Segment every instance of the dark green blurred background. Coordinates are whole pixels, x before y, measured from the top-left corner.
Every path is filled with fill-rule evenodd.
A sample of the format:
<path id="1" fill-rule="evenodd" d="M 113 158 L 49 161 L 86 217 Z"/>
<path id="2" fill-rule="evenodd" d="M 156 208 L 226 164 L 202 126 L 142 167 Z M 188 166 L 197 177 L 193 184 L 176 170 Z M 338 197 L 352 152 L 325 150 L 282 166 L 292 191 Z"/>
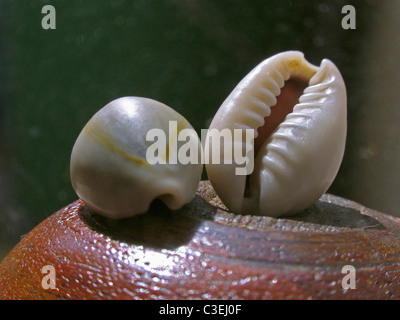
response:
<path id="1" fill-rule="evenodd" d="M 346 154 L 340 171 L 329 192 L 355 200 L 393 215 L 399 215 L 399 200 L 397 195 L 400 185 L 398 173 L 400 154 L 397 144 L 399 135 L 397 105 L 399 33 L 399 1 L 361 1 L 203 0 L 113 0 L 103 1 L 73 0 L 45 1 L 1 0 L 0 8 L 0 257 L 35 225 L 57 210 L 76 199 L 69 180 L 69 156 L 75 139 L 86 122 L 97 110 L 113 99 L 129 95 L 149 97 L 169 105 L 185 116 L 198 132 L 207 125 L 221 103 L 241 78 L 263 59 L 281 51 L 296 49 L 303 51 L 310 62 L 318 65 L 323 57 L 335 62 L 343 74 L 348 92 L 349 127 Z M 356 6 L 357 30 L 344 30 L 341 25 L 342 7 L 348 3 Z M 56 30 L 42 30 L 42 6 L 52 4 L 56 10 Z"/>

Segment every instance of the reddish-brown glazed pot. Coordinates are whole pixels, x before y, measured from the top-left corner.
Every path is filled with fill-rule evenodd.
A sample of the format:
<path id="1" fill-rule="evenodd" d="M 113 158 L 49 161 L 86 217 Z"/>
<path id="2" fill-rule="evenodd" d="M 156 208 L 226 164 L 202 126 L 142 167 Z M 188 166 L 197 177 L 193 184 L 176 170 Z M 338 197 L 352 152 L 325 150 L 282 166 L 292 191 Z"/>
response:
<path id="1" fill-rule="evenodd" d="M 172 212 L 159 203 L 154 203 L 147 214 L 123 220 L 108 220 L 89 211 L 81 201 L 77 201 L 55 213 L 27 234 L 0 264 L 0 299 L 230 299 L 400 299 L 400 223 L 399 219 L 368 209 L 356 203 L 330 195 L 325 195 L 309 209 L 295 216 L 285 219 L 251 216 L 242 216 L 224 211 L 208 182 L 201 182 L 197 196 L 193 202 L 179 211 Z M 352 265 L 355 269 L 355 289 L 343 289 L 342 280 L 348 273 L 341 273 L 344 265 Z M 40 272 L 46 264 L 55 268 L 55 289 L 42 288 L 42 279 L 48 274 Z"/>

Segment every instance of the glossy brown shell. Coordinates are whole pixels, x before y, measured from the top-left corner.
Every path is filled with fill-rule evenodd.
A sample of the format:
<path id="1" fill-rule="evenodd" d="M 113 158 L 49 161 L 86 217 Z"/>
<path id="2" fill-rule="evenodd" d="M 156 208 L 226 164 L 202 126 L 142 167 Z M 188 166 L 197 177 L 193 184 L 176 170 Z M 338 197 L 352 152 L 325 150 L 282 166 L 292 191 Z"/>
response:
<path id="1" fill-rule="evenodd" d="M 400 299 L 400 220 L 364 207 L 354 202 L 330 195 L 325 195 L 309 209 L 295 216 L 284 219 L 250 216 L 241 216 L 222 210 L 222 206 L 208 182 L 201 182 L 195 201 L 178 211 L 171 212 L 160 203 L 155 203 L 147 214 L 123 220 L 108 220 L 89 211 L 81 201 L 77 201 L 53 214 L 26 235 L 0 264 L 0 299 Z M 45 264 L 54 266 L 56 274 L 56 289 L 43 289 L 41 283 L 44 276 L 40 271 Z M 346 275 L 341 272 L 344 265 L 353 265 L 356 271 L 356 289 L 342 289 L 342 280 Z"/>

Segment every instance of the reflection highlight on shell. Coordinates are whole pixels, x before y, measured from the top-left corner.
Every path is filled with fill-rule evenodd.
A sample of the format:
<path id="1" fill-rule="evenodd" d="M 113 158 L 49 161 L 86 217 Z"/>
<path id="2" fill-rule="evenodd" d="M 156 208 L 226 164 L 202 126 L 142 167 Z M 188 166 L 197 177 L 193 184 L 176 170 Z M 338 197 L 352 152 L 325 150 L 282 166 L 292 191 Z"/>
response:
<path id="1" fill-rule="evenodd" d="M 194 198 L 197 187 L 201 177 L 202 163 L 190 163 L 184 164 L 180 162 L 150 163 L 147 152 L 154 143 L 147 135 L 152 130 L 156 128 L 170 134 L 164 154 L 158 156 L 162 158 L 168 158 L 168 151 L 178 149 L 185 142 L 175 139 L 185 128 L 190 141 L 197 141 L 196 145 L 201 149 L 201 144 L 195 131 L 188 121 L 173 109 L 157 101 L 151 99 L 138 97 L 123 97 L 110 102 L 92 117 L 81 132 L 74 145 L 71 155 L 70 167 L 71 183 L 76 193 L 85 203 L 89 208 L 102 215 L 114 218 L 123 218 L 146 212 L 154 199 L 161 199 L 170 209 L 175 210 L 190 202 Z M 175 129 L 171 131 L 170 121 L 177 124 Z"/>
<path id="2" fill-rule="evenodd" d="M 209 128 L 220 130 L 227 128 L 232 131 L 236 129 L 255 129 L 254 152 L 254 171 L 248 176 L 235 174 L 236 163 L 206 164 L 207 174 L 214 188 L 225 205 L 233 212 L 240 214 L 251 214 L 277 216 L 293 214 L 306 208 L 316 201 L 330 186 L 337 174 L 344 154 L 347 127 L 346 92 L 344 81 L 338 69 L 330 60 L 324 59 L 319 67 L 311 64 L 305 60 L 303 53 L 296 51 L 288 51 L 276 55 L 260 63 L 237 85 L 218 110 Z M 219 149 L 212 145 L 204 151 L 210 159 L 213 152 L 220 152 L 223 159 L 224 144 L 222 140 Z M 242 152 L 246 151 L 246 142 L 242 142 Z"/>

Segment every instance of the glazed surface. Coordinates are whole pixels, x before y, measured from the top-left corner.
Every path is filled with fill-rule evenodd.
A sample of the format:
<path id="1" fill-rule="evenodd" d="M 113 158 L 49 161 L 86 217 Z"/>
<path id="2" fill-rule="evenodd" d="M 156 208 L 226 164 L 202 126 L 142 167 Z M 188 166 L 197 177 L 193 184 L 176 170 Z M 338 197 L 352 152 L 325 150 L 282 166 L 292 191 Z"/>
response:
<path id="1" fill-rule="evenodd" d="M 282 219 L 257 216 L 242 216 L 222 210 L 220 201 L 208 182 L 202 182 L 193 203 L 173 213 L 160 203 L 154 204 L 148 214 L 120 220 L 112 220 L 93 214 L 81 201 L 77 201 L 55 213 L 28 234 L 0 264 L 0 298 L 15 299 L 295 299 L 400 299 L 400 224 L 399 220 L 364 207 L 354 202 L 330 195 L 325 195 L 307 211 L 293 217 Z M 44 290 L 41 286 L 41 268 L 46 264 L 55 265 L 57 277 L 56 289 Z M 353 265 L 357 271 L 356 290 L 344 290 L 341 285 L 343 265 Z"/>

